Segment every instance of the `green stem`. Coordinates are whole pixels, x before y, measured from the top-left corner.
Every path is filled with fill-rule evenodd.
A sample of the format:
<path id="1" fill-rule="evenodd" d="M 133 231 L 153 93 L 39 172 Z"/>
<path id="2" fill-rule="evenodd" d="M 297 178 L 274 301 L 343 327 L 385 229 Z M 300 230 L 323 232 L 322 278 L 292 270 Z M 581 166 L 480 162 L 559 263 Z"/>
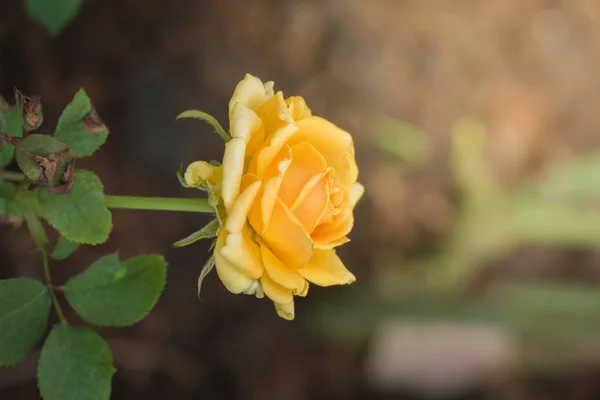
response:
<path id="1" fill-rule="evenodd" d="M 4 179 L 5 180 L 18 182 L 22 181 L 26 179 L 25 175 L 19 172 L 7 171 L 0 171 L 0 179 Z"/>
<path id="2" fill-rule="evenodd" d="M 55 291 L 54 285 L 52 283 L 49 266 L 48 259 L 46 252 L 42 252 L 43 260 L 43 266 L 46 283 L 52 300 L 53 306 L 56 312 L 61 323 L 66 323 L 67 321 L 65 317 L 57 297 Z"/>
<path id="3" fill-rule="evenodd" d="M 210 213 L 214 213 L 214 208 L 208 204 L 208 200 L 199 198 L 173 198 L 151 197 L 125 196 L 105 196 L 105 205 L 110 208 L 135 209 L 144 210 L 176 211 Z"/>
<path id="4" fill-rule="evenodd" d="M 173 198 L 151 197 L 129 196 L 114 196 L 107 195 L 105 198 L 105 205 L 110 208 L 132 209 L 145 210 L 168 211 L 198 212 L 205 213 L 215 213 L 214 208 L 208 204 L 207 199 L 195 198 Z M 6 171 L 0 171 L 0 179 L 18 182 L 23 182 L 27 179 L 24 174 L 18 172 Z M 21 197 L 27 197 L 25 192 Z"/>

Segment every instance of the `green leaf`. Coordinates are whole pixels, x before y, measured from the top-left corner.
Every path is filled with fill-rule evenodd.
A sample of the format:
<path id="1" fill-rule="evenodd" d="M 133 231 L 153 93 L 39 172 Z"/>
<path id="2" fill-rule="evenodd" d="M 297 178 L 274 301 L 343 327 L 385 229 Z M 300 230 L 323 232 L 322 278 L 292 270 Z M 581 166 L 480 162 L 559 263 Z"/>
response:
<path id="1" fill-rule="evenodd" d="M 65 108 L 59 120 L 54 136 L 58 139 L 63 141 L 73 148 L 79 156 L 90 156 L 106 141 L 109 131 L 105 124 L 101 121 L 91 103 L 89 98 L 84 90 L 80 89 L 75 95 L 72 102 Z"/>
<path id="2" fill-rule="evenodd" d="M 23 217 L 19 207 L 17 203 L 13 199 L 16 189 L 17 185 L 11 182 L 4 181 L 0 180 L 0 220 L 8 219 L 10 221 L 16 222 L 17 224 L 21 223 Z"/>
<path id="3" fill-rule="evenodd" d="M 182 239 L 172 244 L 172 246 L 177 248 L 186 246 L 191 244 L 202 239 L 211 238 L 217 236 L 220 230 L 220 225 L 219 221 L 216 217 L 201 229 Z"/>
<path id="4" fill-rule="evenodd" d="M 22 137 L 23 133 L 21 122 L 18 109 L 15 107 L 10 107 L 6 113 L 7 129 L 8 129 L 7 134 L 12 137 Z M 14 157 L 14 152 L 15 146 L 11 144 L 7 144 L 0 152 L 0 167 L 7 165 L 11 162 Z"/>
<path id="5" fill-rule="evenodd" d="M 8 365 L 16 363 L 34 349 L 46 331 L 51 302 L 50 296 L 45 286 L 39 282 L 28 278 L 15 278 L 6 280 L 0 280 L 0 337 L 0 365 Z"/>
<path id="6" fill-rule="evenodd" d="M 79 248 L 79 244 L 69 240 L 63 236 L 60 236 L 54 249 L 51 257 L 56 260 L 63 260 L 70 256 L 74 252 Z"/>
<path id="7" fill-rule="evenodd" d="M 226 132 L 216 119 L 209 114 L 198 110 L 188 110 L 178 115 L 177 120 L 185 118 L 192 118 L 202 120 L 211 125 L 214 129 L 217 134 L 227 143 L 231 138 Z"/>
<path id="8" fill-rule="evenodd" d="M 38 188 L 38 195 L 40 208 L 46 220 L 66 238 L 77 243 L 97 244 L 105 242 L 108 238 L 112 225 L 112 219 L 111 214 L 104 204 L 103 186 L 100 180 L 93 172 L 85 170 L 76 170 L 74 174 L 74 183 L 70 192 L 63 194 L 53 194 L 42 188 Z"/>
<path id="9" fill-rule="evenodd" d="M 67 324 L 59 324 L 54 326 L 43 347 L 38 366 L 38 384 L 43 400 L 109 400 L 111 391 L 111 383 L 112 377 L 116 371 L 112 364 L 112 355 L 108 344 L 92 329 L 88 327 L 74 327 Z"/>
<path id="10" fill-rule="evenodd" d="M 40 23 L 54 36 L 58 35 L 66 25 L 70 23 L 77 15 L 82 5 L 83 0 L 55 0 L 51 1 L 43 0 L 25 0 L 25 5 L 26 11 L 32 19 Z"/>
<path id="11" fill-rule="evenodd" d="M 161 255 L 142 255 L 120 262 L 116 253 L 101 258 L 92 264 L 89 268 L 79 275 L 69 279 L 63 288 L 66 297 L 70 304 L 81 317 L 91 323 L 100 326 L 127 326 L 136 323 L 150 311 L 157 301 L 166 281 L 166 270 L 167 264 Z"/>
<path id="12" fill-rule="evenodd" d="M 22 212 L 27 224 L 28 229 L 33 239 L 37 249 L 41 251 L 45 251 L 45 245 L 48 241 L 44 228 L 38 217 L 33 210 L 27 208 L 23 208 Z"/>
<path id="13" fill-rule="evenodd" d="M 211 256 L 204 265 L 199 276 L 197 284 L 197 294 L 200 299 L 201 287 L 203 281 L 213 269 L 215 265 L 215 263 L 214 256 Z"/>

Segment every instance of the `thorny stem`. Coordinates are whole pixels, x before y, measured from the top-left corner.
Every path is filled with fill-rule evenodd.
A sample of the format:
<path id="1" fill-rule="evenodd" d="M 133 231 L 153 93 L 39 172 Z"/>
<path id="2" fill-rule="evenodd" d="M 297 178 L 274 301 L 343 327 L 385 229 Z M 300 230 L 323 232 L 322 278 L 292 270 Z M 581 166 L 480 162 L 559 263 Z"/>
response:
<path id="1" fill-rule="evenodd" d="M 20 139 L 15 137 L 10 136 L 5 134 L 0 134 L 0 139 L 2 139 L 8 143 L 13 145 L 17 145 L 20 143 Z"/>
<path id="2" fill-rule="evenodd" d="M 48 260 L 48 256 L 46 252 L 42 250 L 43 265 L 44 273 L 47 287 L 48 287 L 50 295 L 52 300 L 53 306 L 56 312 L 61 323 L 67 323 L 67 322 L 55 292 L 55 287 L 52 282 L 51 277 Z"/>

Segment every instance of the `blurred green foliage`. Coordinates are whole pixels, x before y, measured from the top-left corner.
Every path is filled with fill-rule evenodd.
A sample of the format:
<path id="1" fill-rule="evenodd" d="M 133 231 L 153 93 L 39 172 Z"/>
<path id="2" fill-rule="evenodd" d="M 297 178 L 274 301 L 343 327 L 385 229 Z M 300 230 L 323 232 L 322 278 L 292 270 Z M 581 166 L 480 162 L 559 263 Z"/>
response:
<path id="1" fill-rule="evenodd" d="M 329 298 L 318 305 L 312 314 L 314 325 L 324 332 L 361 340 L 369 336 L 379 324 L 388 319 L 470 321 L 497 325 L 536 337 L 569 338 L 594 337 L 600 334 L 600 286 L 594 283 L 536 282 L 521 283 L 509 282 L 493 282 L 483 289 L 467 295 L 469 285 L 490 262 L 501 259 L 528 245 L 547 246 L 554 248 L 594 250 L 600 246 L 600 150 L 553 166 L 548 172 L 508 189 L 500 184 L 486 156 L 486 129 L 483 122 L 470 118 L 460 118 L 451 127 L 450 161 L 453 180 L 460 195 L 460 206 L 453 227 L 433 254 L 403 263 L 400 254 L 395 255 L 394 280 L 398 289 L 385 294 L 374 285 L 357 295 L 356 291 L 342 298 Z M 431 152 L 430 143 L 424 131 L 406 123 L 385 117 L 377 120 L 374 126 L 377 147 L 398 156 L 403 162 L 397 168 L 408 169 L 428 161 Z M 373 268 L 373 274 L 381 273 L 381 268 Z"/>
<path id="2" fill-rule="evenodd" d="M 50 34 L 57 36 L 78 14 L 83 4 L 83 0 L 25 0 L 25 10 L 32 19 L 43 25 Z"/>

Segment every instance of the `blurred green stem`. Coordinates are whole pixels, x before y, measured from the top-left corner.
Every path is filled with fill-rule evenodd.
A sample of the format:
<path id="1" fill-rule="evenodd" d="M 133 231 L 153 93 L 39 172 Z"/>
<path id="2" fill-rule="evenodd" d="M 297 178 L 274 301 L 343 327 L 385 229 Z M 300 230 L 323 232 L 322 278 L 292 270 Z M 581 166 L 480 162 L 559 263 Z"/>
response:
<path id="1" fill-rule="evenodd" d="M 7 171 L 0 171 L 0 180 L 5 180 L 19 182 L 25 180 L 25 175 L 19 172 Z"/>

